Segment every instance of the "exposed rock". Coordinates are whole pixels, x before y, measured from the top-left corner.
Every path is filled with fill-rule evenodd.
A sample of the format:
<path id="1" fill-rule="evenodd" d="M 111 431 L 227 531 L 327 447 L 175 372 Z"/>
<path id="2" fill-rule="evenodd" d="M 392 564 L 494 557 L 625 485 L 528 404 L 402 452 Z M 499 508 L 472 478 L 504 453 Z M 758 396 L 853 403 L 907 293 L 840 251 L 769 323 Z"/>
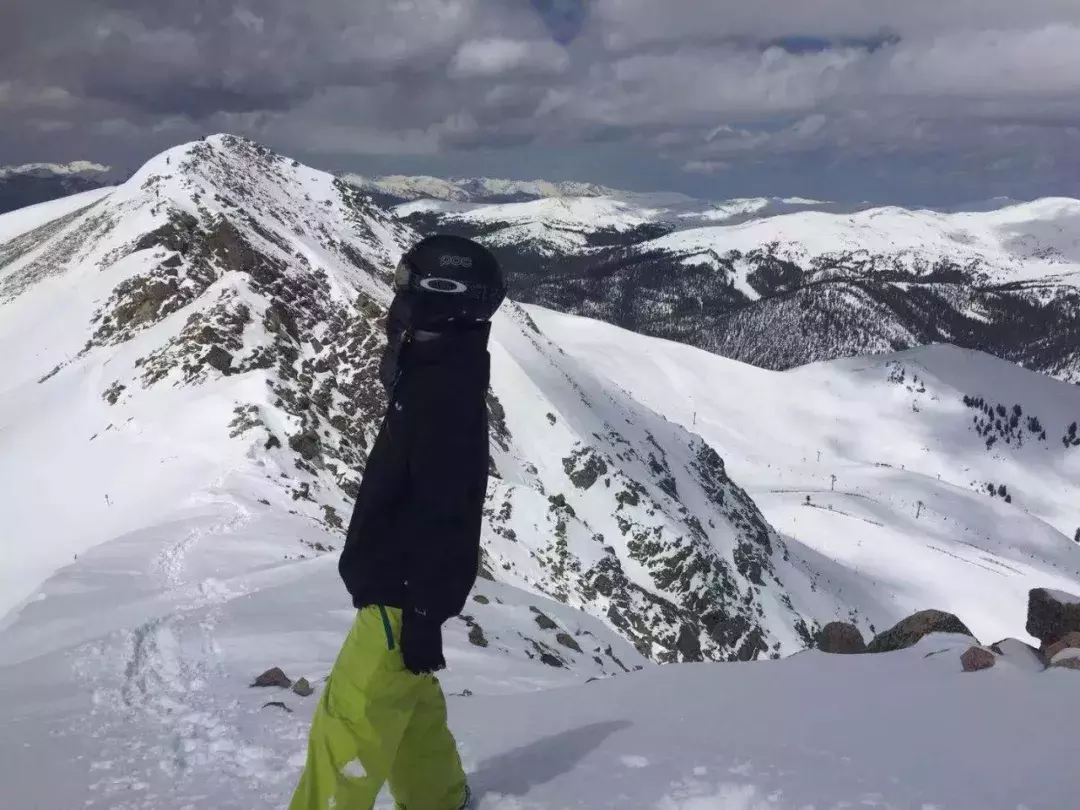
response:
<path id="1" fill-rule="evenodd" d="M 1058 591 L 1040 588 L 1030 590 L 1026 629 L 1029 634 L 1039 639 L 1044 648 L 1048 647 L 1063 638 L 1072 631 L 1080 631 L 1080 597 Z"/>
<path id="2" fill-rule="evenodd" d="M 332 528 L 339 530 L 344 529 L 344 524 L 341 517 L 333 506 L 324 504 L 321 505 L 324 515 L 324 521 Z"/>
<path id="3" fill-rule="evenodd" d="M 307 430 L 303 432 L 289 437 L 289 446 L 293 450 L 302 458 L 306 461 L 311 461 L 319 457 L 321 453 L 321 441 L 319 435 L 312 430 Z"/>
<path id="4" fill-rule="evenodd" d="M 972 646 L 960 656 L 964 672 L 972 672 L 993 667 L 996 659 L 993 653 L 981 647 Z"/>
<path id="5" fill-rule="evenodd" d="M 1055 668 L 1063 668 L 1076 670 L 1080 671 L 1080 657 L 1071 657 L 1069 658 L 1062 658 L 1050 664 L 1050 667 Z"/>
<path id="6" fill-rule="evenodd" d="M 817 639 L 817 648 L 824 652 L 836 654 L 854 654 L 865 653 L 867 648 L 864 638 L 858 628 L 852 624 L 838 621 L 827 624 L 820 632 Z"/>
<path id="7" fill-rule="evenodd" d="M 477 602 L 477 603 L 486 605 L 490 603 L 489 598 L 480 594 L 478 594 L 473 597 L 473 601 Z"/>
<path id="8" fill-rule="evenodd" d="M 1045 648 L 1044 655 L 1047 660 L 1051 661 L 1062 651 L 1071 648 L 1075 648 L 1080 649 L 1080 631 L 1071 631 L 1054 643 Z"/>
<path id="9" fill-rule="evenodd" d="M 262 708 L 272 707 L 279 708 L 283 710 L 288 713 L 292 713 L 294 711 L 283 702 L 279 701 L 271 701 L 264 704 Z"/>
<path id="10" fill-rule="evenodd" d="M 468 640 L 474 645 L 479 647 L 486 648 L 489 643 L 486 638 L 480 625 L 478 624 L 473 624 L 470 629 L 468 636 Z"/>
<path id="11" fill-rule="evenodd" d="M 217 345 L 211 347 L 203 359 L 204 363 L 226 375 L 230 373 L 233 360 L 232 354 Z"/>
<path id="12" fill-rule="evenodd" d="M 292 684 L 292 682 L 279 667 L 275 667 L 266 671 L 256 678 L 251 687 L 275 687 L 289 688 Z"/>
<path id="13" fill-rule="evenodd" d="M 575 639 L 567 633 L 561 632 L 556 635 L 556 641 L 563 646 L 575 651 L 575 652 L 582 653 L 582 649 Z"/>
<path id="14" fill-rule="evenodd" d="M 293 692 L 302 697 L 307 697 L 314 693 L 314 689 L 310 685 L 306 678 L 301 677 L 293 684 L 292 689 Z"/>
<path id="15" fill-rule="evenodd" d="M 891 628 L 876 636 L 867 647 L 867 652 L 872 653 L 888 652 L 907 648 L 914 645 L 925 636 L 932 633 L 953 633 L 973 636 L 970 630 L 953 614 L 936 610 L 925 610 L 916 613 L 902 620 Z"/>
<path id="16" fill-rule="evenodd" d="M 535 620 L 538 626 L 543 630 L 552 630 L 557 628 L 558 624 L 545 614 L 535 607 L 530 607 L 530 610 L 535 614 Z"/>

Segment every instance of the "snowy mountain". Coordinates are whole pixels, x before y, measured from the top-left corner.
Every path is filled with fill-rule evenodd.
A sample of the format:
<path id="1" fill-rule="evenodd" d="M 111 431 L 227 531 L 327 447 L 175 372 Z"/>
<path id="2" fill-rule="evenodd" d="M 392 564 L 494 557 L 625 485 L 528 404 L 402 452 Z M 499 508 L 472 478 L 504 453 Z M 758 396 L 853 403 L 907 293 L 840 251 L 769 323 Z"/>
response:
<path id="1" fill-rule="evenodd" d="M 67 164 L 35 163 L 15 166 L 0 166 L 0 214 L 38 203 L 103 186 L 107 183 L 112 168 L 87 161 L 75 161 Z"/>
<path id="2" fill-rule="evenodd" d="M 269 508 L 295 512 L 335 535 L 344 523 L 384 403 L 373 370 L 381 350 L 380 318 L 389 299 L 389 269 L 413 234 L 352 187 L 238 138 L 220 136 L 165 152 L 108 195 L 16 213 L 0 255 L 3 340 L 14 348 L 4 367 L 4 457 L 11 478 L 24 480 L 31 490 L 11 494 L 10 532 L 22 541 L 44 530 L 55 541 L 3 570 L 5 608 L 12 608 L 69 556 L 147 525 L 144 502 L 151 497 L 166 516 L 194 493 L 225 486 L 234 478 L 273 481 Z M 599 617 L 655 661 L 748 658 L 794 652 L 807 644 L 815 622 L 840 612 L 841 603 L 807 599 L 810 573 L 804 561 L 790 555 L 745 492 L 729 479 L 717 451 L 580 366 L 520 308 L 511 304 L 496 324 L 490 406 L 495 433 L 486 548 L 488 576 L 547 595 Z M 56 494 L 19 472 L 28 453 L 46 459 L 57 488 L 76 492 L 71 510 L 43 517 Z M 282 555 L 337 548 L 336 538 L 286 545 Z M 103 517 L 89 531 L 84 510 Z M 151 470 L 133 478 L 129 471 L 140 464 Z"/>
<path id="3" fill-rule="evenodd" d="M 749 199 L 717 212 L 720 218 L 739 214 L 750 219 L 705 227 L 686 227 L 688 217 L 700 222 L 707 215 L 700 210 L 675 216 L 669 208 L 646 209 L 605 198 L 562 202 L 563 212 L 528 203 L 445 211 L 396 209 L 402 219 L 420 230 L 448 229 L 484 240 L 513 272 L 513 293 L 519 300 L 600 319 L 637 331 L 686 343 L 766 368 L 785 369 L 816 361 L 870 353 L 885 353 L 944 341 L 981 350 L 1071 382 L 1080 380 L 1080 200 L 1047 199 L 979 212 L 947 213 L 886 207 L 842 214 L 817 210 L 773 215 Z"/>
<path id="4" fill-rule="evenodd" d="M 453 178 L 445 179 L 428 176 L 391 175 L 375 177 L 346 173 L 340 179 L 365 191 L 381 197 L 383 201 L 402 202 L 416 200 L 437 200 L 453 202 L 500 203 L 550 198 L 605 196 L 616 192 L 600 185 L 578 182 L 553 182 L 542 180 L 525 181 L 489 178 Z"/>
<path id="5" fill-rule="evenodd" d="M 482 576 L 466 612 L 447 628 L 451 711 L 483 809 L 557 806 L 680 808 L 839 805 L 991 807 L 1004 790 L 1010 807 L 1067 807 L 1075 794 L 1064 727 L 1054 726 L 1073 672 L 1027 673 L 1006 665 L 974 677 L 957 673 L 961 638 L 933 636 L 912 650 L 853 661 L 803 651 L 820 624 L 842 617 L 870 635 L 927 606 L 955 611 L 984 642 L 1025 634 L 1024 607 L 1031 586 L 1079 592 L 1080 389 L 980 353 L 945 346 L 773 372 L 592 320 L 508 302 L 492 330 L 491 478 L 484 526 Z M 417 233 L 358 188 L 226 134 L 177 147 L 151 160 L 127 182 L 0 215 L 0 474 L 5 531 L 0 537 L 0 783 L 15 806 L 174 809 L 282 806 L 297 775 L 314 699 L 247 684 L 272 665 L 321 688 L 353 612 L 334 569 L 345 519 L 385 402 L 376 375 L 391 267 Z M 1015 775 L 1009 785 L 971 783 L 968 749 L 940 730 L 949 721 L 967 730 L 986 766 Z M 608 200 L 591 210 L 571 201 L 560 209 L 569 230 L 593 209 L 640 224 Z M 655 663 L 765 659 L 796 653 L 790 660 L 657 668 Z"/>

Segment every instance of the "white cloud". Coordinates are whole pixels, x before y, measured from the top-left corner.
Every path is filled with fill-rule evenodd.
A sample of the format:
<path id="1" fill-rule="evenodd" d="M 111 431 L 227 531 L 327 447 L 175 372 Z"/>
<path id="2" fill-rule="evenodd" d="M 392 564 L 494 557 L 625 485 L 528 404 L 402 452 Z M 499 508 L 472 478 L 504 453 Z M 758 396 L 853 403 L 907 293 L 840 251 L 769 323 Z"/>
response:
<path id="1" fill-rule="evenodd" d="M 728 163 L 723 161 L 707 160 L 691 160 L 683 164 L 682 171 L 688 173 L 710 175 L 728 170 L 732 166 Z"/>
<path id="2" fill-rule="evenodd" d="M 456 78 L 498 78 L 514 73 L 558 74 L 566 71 L 570 64 L 569 54 L 563 48 L 550 41 L 528 41 L 500 38 L 491 38 L 479 40 L 470 40 L 462 44 L 451 64 L 450 75 Z"/>

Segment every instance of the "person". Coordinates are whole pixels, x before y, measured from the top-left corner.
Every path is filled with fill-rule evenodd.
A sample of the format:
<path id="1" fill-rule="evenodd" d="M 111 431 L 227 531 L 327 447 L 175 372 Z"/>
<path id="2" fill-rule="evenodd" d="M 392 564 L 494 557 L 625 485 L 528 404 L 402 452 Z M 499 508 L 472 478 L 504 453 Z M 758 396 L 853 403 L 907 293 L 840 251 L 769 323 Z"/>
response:
<path id="1" fill-rule="evenodd" d="M 358 612 L 326 683 L 311 727 L 305 767 L 289 806 L 291 810 L 369 810 L 387 781 L 398 810 L 456 810 L 469 806 L 470 791 L 454 738 L 448 727 L 445 697 L 435 673 L 446 666 L 442 644 L 442 624 L 463 609 L 478 574 L 482 517 L 489 467 L 487 396 L 490 372 L 488 345 L 492 317 L 505 297 L 505 284 L 497 260 L 479 243 L 452 235 L 433 235 L 420 241 L 402 257 L 395 274 L 395 295 L 387 316 L 387 344 L 379 370 L 388 395 L 388 406 L 361 481 L 338 570 Z"/>

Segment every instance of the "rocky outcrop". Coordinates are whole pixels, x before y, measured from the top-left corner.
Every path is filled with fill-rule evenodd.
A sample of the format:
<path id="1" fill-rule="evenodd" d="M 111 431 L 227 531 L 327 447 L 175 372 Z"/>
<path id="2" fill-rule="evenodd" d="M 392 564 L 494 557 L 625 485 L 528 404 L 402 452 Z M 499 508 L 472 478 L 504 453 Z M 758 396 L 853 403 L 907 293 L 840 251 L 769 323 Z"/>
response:
<path id="1" fill-rule="evenodd" d="M 995 661 L 995 657 L 993 653 L 981 647 L 972 646 L 962 654 L 961 659 L 964 672 L 973 672 L 994 667 Z"/>
<path id="2" fill-rule="evenodd" d="M 275 687 L 288 688 L 292 686 L 292 682 L 280 668 L 274 667 L 259 675 L 251 685 L 253 687 Z"/>
<path id="3" fill-rule="evenodd" d="M 867 647 L 867 652 L 874 653 L 888 652 L 907 648 L 914 645 L 925 636 L 932 633 L 952 633 L 973 636 L 971 632 L 963 622 L 953 614 L 937 610 L 923 610 L 901 621 L 891 628 L 876 636 Z"/>
<path id="4" fill-rule="evenodd" d="M 306 678 L 300 677 L 292 686 L 292 691 L 296 694 L 302 697 L 307 697 L 314 693 L 314 690 Z"/>
<path id="5" fill-rule="evenodd" d="M 1041 588 L 1030 590 L 1026 631 L 1040 641 L 1044 650 L 1062 639 L 1071 632 L 1080 631 L 1080 597 L 1062 592 Z"/>
<path id="6" fill-rule="evenodd" d="M 1056 656 L 1064 650 L 1072 648 L 1080 650 L 1080 631 L 1073 631 L 1068 633 L 1056 642 L 1047 646 L 1043 654 L 1048 661 L 1052 661 Z"/>
<path id="7" fill-rule="evenodd" d="M 843 622 L 830 622 L 819 632 L 817 639 L 817 648 L 823 652 L 835 654 L 858 654 L 866 652 L 867 646 L 861 633 L 855 625 Z"/>

